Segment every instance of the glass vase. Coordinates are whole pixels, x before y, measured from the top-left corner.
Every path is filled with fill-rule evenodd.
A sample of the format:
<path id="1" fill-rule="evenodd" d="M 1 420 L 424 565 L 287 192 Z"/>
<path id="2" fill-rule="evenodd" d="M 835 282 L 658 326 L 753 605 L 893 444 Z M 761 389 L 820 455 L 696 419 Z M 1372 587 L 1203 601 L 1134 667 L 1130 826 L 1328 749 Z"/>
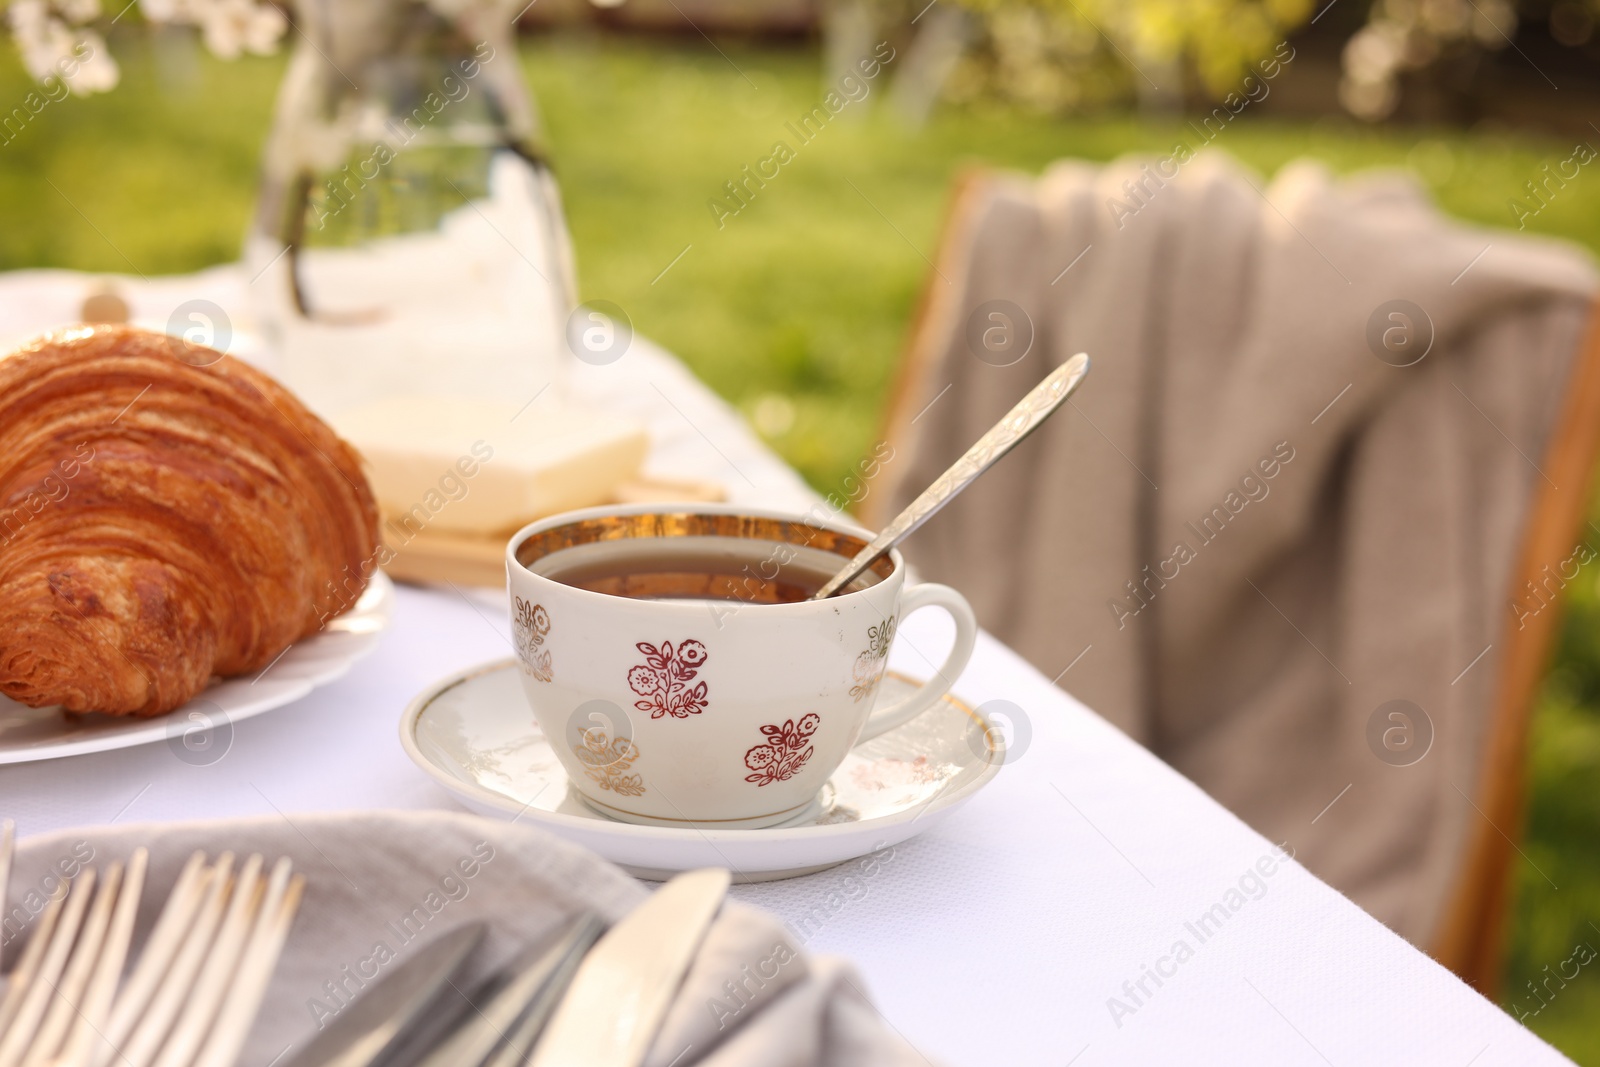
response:
<path id="1" fill-rule="evenodd" d="M 566 321 L 575 300 L 571 252 L 556 185 L 539 149 L 536 111 L 521 75 L 513 38 L 514 8 L 497 0 L 305 0 L 296 7 L 293 50 L 264 154 L 259 201 L 245 248 L 257 321 L 289 386 L 324 417 L 391 396 L 460 396 L 521 403 L 554 385 L 559 396 Z"/>

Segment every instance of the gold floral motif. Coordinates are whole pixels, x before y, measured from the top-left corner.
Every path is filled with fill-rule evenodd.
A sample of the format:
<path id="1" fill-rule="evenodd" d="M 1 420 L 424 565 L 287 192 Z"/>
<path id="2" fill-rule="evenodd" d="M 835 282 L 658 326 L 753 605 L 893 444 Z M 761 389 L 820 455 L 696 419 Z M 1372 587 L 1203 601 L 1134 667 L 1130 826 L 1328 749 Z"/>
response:
<path id="1" fill-rule="evenodd" d="M 858 654 L 853 669 L 854 684 L 849 693 L 857 703 L 875 694 L 885 670 L 889 649 L 893 639 L 896 617 L 892 615 L 882 620 L 879 625 L 868 628 L 868 647 Z"/>
<path id="2" fill-rule="evenodd" d="M 589 727 L 580 731 L 580 744 L 573 746 L 574 754 L 584 766 L 585 774 L 602 789 L 626 796 L 642 796 L 645 791 L 640 774 L 625 774 L 639 754 L 636 745 L 627 737 L 608 740 L 606 731 L 598 727 Z"/>
<path id="3" fill-rule="evenodd" d="M 553 678 L 550 650 L 541 648 L 551 628 L 551 623 L 548 612 L 542 605 L 530 604 L 521 597 L 515 597 L 513 618 L 514 640 L 515 651 L 522 664 L 524 672 L 539 681 L 550 682 Z"/>

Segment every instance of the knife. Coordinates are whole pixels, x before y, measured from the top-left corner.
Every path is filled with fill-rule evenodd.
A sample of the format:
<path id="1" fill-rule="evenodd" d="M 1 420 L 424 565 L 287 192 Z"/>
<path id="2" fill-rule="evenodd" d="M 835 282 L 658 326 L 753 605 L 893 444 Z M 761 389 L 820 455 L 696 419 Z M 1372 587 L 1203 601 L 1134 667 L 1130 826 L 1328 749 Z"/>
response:
<path id="1" fill-rule="evenodd" d="M 342 1011 L 283 1067 L 367 1067 L 408 1039 L 445 992 L 453 988 L 452 979 L 485 936 L 486 924 L 478 920 L 455 928 L 430 941 Z"/>
<path id="2" fill-rule="evenodd" d="M 674 878 L 614 926 L 586 956 L 527 1067 L 639 1067 L 725 894 L 731 878 L 726 870 L 706 869 L 688 872 Z"/>
<path id="3" fill-rule="evenodd" d="M 474 1067 L 481 1064 L 520 1065 L 571 982 L 585 952 L 592 947 L 606 926 L 593 912 L 583 912 L 509 966 L 502 977 L 485 990 L 485 996 L 472 996 L 473 1005 L 482 1004 L 445 1040 L 418 1062 L 417 1067 Z"/>

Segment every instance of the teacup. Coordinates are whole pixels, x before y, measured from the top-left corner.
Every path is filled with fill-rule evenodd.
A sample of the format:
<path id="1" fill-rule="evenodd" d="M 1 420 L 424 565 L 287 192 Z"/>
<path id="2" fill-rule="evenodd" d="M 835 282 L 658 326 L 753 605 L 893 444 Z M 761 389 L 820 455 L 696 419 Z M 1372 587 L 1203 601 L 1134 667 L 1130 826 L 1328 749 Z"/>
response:
<path id="1" fill-rule="evenodd" d="M 511 614 L 523 685 L 534 716 L 584 802 L 615 819 L 648 825 L 755 828 L 803 819 L 814 810 L 823 786 L 853 747 L 907 722 L 942 699 L 971 656 L 977 627 L 970 605 L 955 589 L 931 583 L 905 587 L 905 562 L 894 550 L 843 592 L 822 602 L 803 599 L 863 547 L 870 535 L 848 526 L 775 512 L 714 505 L 637 505 L 566 513 L 524 527 L 508 542 L 507 563 Z M 932 679 L 892 706 L 874 709 L 895 630 L 908 613 L 930 606 L 944 607 L 956 621 L 953 648 Z"/>

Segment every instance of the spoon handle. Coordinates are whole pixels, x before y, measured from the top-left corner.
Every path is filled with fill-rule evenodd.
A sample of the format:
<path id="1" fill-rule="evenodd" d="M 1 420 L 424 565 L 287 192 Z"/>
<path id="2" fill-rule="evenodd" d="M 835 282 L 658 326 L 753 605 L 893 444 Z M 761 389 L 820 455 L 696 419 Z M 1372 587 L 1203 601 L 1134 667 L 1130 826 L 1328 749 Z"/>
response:
<path id="1" fill-rule="evenodd" d="M 811 598 L 818 600 L 833 596 L 868 569 L 883 554 L 916 529 L 1024 439 L 1069 398 L 1089 371 L 1089 356 L 1079 352 L 1046 377 L 855 556 Z"/>

